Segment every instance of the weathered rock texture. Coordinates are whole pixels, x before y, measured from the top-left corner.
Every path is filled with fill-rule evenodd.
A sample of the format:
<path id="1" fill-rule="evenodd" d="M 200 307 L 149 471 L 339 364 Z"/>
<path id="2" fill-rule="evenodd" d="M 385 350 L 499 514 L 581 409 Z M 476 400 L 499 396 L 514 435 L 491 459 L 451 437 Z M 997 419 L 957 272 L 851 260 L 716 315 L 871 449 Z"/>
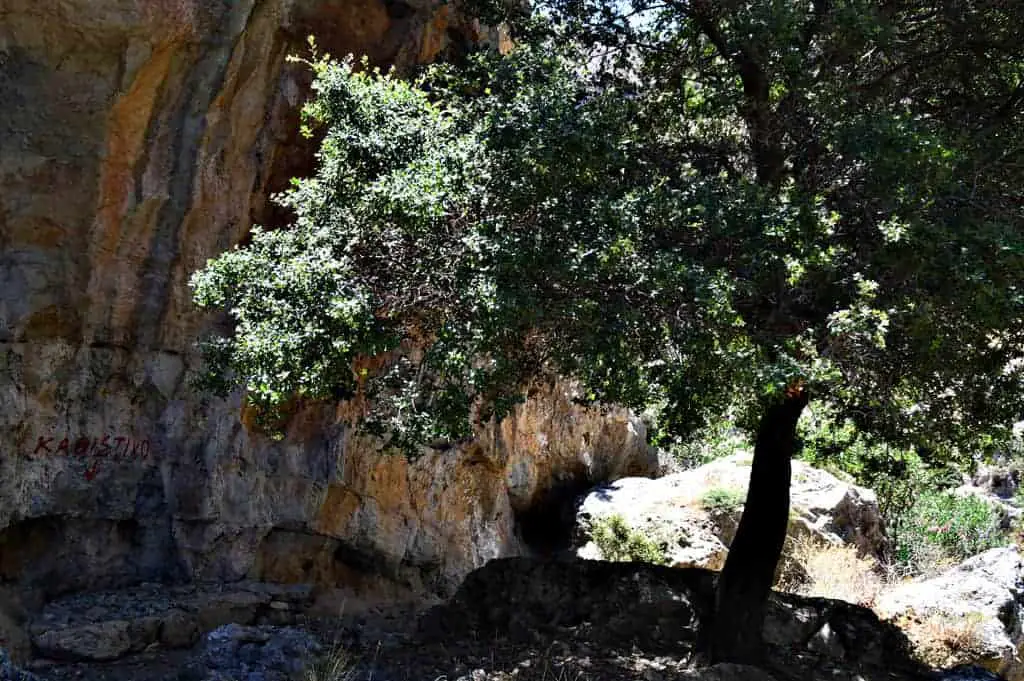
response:
<path id="1" fill-rule="evenodd" d="M 32 620 L 28 628 L 35 648 L 41 656 L 56 660 L 108 661 L 145 650 L 190 648 L 199 641 L 201 635 L 227 624 L 260 624 L 289 625 L 302 618 L 315 598 L 309 585 L 275 585 L 263 583 L 243 582 L 230 585 L 198 584 L 175 586 L 149 584 L 118 591 L 83 593 L 51 602 Z"/>
<path id="2" fill-rule="evenodd" d="M 38 677 L 26 671 L 15 666 L 4 649 L 0 647 L 0 681 L 39 681 Z"/>
<path id="3" fill-rule="evenodd" d="M 579 556 L 589 558 L 603 558 L 600 549 L 590 539 L 590 529 L 599 519 L 620 516 L 627 526 L 661 544 L 669 564 L 679 567 L 699 567 L 719 571 L 723 566 L 741 514 L 749 480 L 751 458 L 750 454 L 739 454 L 716 460 L 698 468 L 656 479 L 638 478 L 622 479 L 592 491 L 582 500 L 577 515 Z M 795 541 L 813 541 L 823 545 L 854 545 L 860 554 L 878 559 L 885 558 L 888 542 L 876 497 L 872 491 L 842 481 L 830 474 L 799 461 L 793 461 L 790 521 L 785 560 L 795 553 Z"/>
<path id="4" fill-rule="evenodd" d="M 875 608 L 884 617 L 897 620 L 922 652 L 937 658 L 947 658 L 949 662 L 967 662 L 976 663 L 1013 681 L 1024 679 L 1024 663 L 1021 658 L 1024 647 L 1024 560 L 1016 548 L 996 548 L 972 557 L 948 571 L 934 577 L 898 585 L 882 593 Z"/>
<path id="5" fill-rule="evenodd" d="M 298 677 L 303 671 L 322 651 L 322 646 L 315 638 L 300 629 L 268 626 L 243 626 L 232 624 L 217 628 L 205 637 L 203 650 L 192 676 L 205 681 L 231 681 L 235 679 L 259 679 L 263 681 L 289 681 Z"/>
<path id="6" fill-rule="evenodd" d="M 243 425 L 241 398 L 209 401 L 191 390 L 189 377 L 197 367 L 193 344 L 210 322 L 191 307 L 187 278 L 208 259 L 242 240 L 253 222 L 280 223 L 267 197 L 310 166 L 310 150 L 295 133 L 309 74 L 285 60 L 312 33 L 330 54 L 368 53 L 375 62 L 405 65 L 428 60 L 486 36 L 451 3 L 415 0 L 0 0 L 0 370 L 0 582 L 35 588 L 48 597 L 71 590 L 177 578 L 229 581 L 243 578 L 365 586 L 375 575 L 417 589 L 450 590 L 460 577 L 489 558 L 520 551 L 515 519 L 576 484 L 653 470 L 641 425 L 626 413 L 581 412 L 558 390 L 539 397 L 480 443 L 432 454 L 411 463 L 351 434 L 333 406 L 309 406 L 295 417 L 284 440 L 274 441 Z"/>
<path id="7" fill-rule="evenodd" d="M 972 488 L 978 488 L 987 494 L 1006 500 L 1012 500 L 1020 487 L 1021 471 L 1017 465 L 1009 463 L 1001 465 L 996 464 L 979 466 L 978 470 L 970 478 L 968 485 Z"/>
<path id="8" fill-rule="evenodd" d="M 422 640 L 452 641 L 471 637 L 483 642 L 532 643 L 553 648 L 551 640 L 561 641 L 568 649 L 586 649 L 588 655 L 621 655 L 641 651 L 664 660 L 692 655 L 712 607 L 715 576 L 706 570 L 571 559 L 538 561 L 527 557 L 494 560 L 468 576 L 450 601 L 427 612 L 419 622 Z M 770 601 L 764 635 L 770 649 L 768 670 L 784 672 L 787 679 L 887 679 L 920 678 L 921 666 L 909 656 L 908 639 L 892 625 L 881 621 L 868 609 L 840 601 L 775 593 Z M 678 669 L 652 676 L 658 679 L 679 678 Z M 616 678 L 652 678 L 646 674 L 625 674 Z"/>

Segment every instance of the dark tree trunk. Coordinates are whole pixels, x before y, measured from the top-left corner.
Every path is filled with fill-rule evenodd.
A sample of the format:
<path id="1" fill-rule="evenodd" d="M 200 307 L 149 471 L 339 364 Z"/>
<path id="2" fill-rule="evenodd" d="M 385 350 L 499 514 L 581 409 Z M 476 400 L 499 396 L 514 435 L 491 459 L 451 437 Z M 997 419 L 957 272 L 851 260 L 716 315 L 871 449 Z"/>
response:
<path id="1" fill-rule="evenodd" d="M 707 641 L 712 662 L 761 663 L 764 655 L 763 632 L 766 609 L 776 568 L 781 555 L 788 525 L 791 466 L 797 421 L 808 401 L 808 394 L 801 385 L 788 390 L 783 401 L 769 406 L 762 415 L 756 439 L 749 487 L 743 513 L 718 584 L 711 632 Z"/>

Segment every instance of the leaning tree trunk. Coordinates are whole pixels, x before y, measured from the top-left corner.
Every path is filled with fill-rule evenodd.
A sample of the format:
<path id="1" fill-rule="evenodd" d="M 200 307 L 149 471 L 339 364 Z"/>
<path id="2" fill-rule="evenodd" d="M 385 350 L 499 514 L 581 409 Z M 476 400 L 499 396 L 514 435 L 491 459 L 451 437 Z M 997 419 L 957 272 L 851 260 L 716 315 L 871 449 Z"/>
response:
<path id="1" fill-rule="evenodd" d="M 807 391 L 801 385 L 788 389 L 783 401 L 769 406 L 762 415 L 756 439 L 749 486 L 743 513 L 718 584 L 709 642 L 711 661 L 758 664 L 764 660 L 763 630 L 768 599 L 788 528 L 791 457 L 793 453 L 797 421 L 808 400 Z"/>

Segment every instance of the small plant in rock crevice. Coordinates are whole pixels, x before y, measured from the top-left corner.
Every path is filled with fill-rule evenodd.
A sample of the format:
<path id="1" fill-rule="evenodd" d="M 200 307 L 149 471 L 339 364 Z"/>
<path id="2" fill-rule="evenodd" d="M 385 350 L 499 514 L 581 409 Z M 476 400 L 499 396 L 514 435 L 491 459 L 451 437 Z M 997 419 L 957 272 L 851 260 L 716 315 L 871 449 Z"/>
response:
<path id="1" fill-rule="evenodd" d="M 665 566 L 670 562 L 667 553 L 667 542 L 661 542 L 630 526 L 621 515 L 615 514 L 595 519 L 591 525 L 590 534 L 605 560 L 614 561 L 642 562 Z"/>
<path id="2" fill-rule="evenodd" d="M 340 645 L 335 645 L 303 670 L 302 681 L 354 681 L 357 671 L 357 666 L 350 652 Z"/>
<path id="3" fill-rule="evenodd" d="M 708 490 L 700 497 L 699 501 L 702 508 L 706 511 L 714 513 L 721 512 L 731 512 L 737 510 L 742 507 L 745 501 L 745 491 L 736 488 L 716 487 Z"/>

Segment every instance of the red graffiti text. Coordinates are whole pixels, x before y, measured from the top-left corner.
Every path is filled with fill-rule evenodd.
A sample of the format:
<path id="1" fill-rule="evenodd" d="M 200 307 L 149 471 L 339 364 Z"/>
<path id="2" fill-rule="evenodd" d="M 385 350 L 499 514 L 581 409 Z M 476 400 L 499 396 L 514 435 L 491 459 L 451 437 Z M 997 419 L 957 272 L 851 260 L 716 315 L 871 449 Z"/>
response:
<path id="1" fill-rule="evenodd" d="M 61 436 L 38 436 L 33 449 L 28 455 L 32 458 L 55 457 L 65 457 L 99 459 L 107 458 L 116 461 L 147 461 L 152 457 L 149 439 L 140 439 L 123 436 L 106 435 L 89 437 L 85 436 L 75 438 L 65 435 Z"/>

